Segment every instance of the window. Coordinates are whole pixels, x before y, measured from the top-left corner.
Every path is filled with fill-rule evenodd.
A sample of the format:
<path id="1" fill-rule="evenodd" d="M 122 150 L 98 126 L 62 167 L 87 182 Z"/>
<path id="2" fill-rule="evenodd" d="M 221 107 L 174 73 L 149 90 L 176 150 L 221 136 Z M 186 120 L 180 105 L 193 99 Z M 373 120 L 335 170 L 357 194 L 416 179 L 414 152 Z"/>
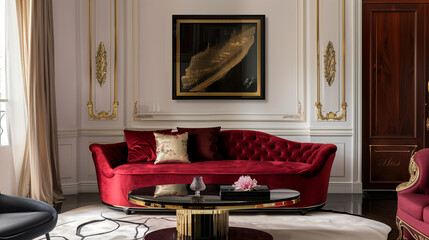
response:
<path id="1" fill-rule="evenodd" d="M 7 63 L 6 40 L 6 0 L 0 0 L 0 145 L 8 145 L 8 138 L 6 120 L 7 96 L 7 86 L 6 81 L 7 71 Z"/>

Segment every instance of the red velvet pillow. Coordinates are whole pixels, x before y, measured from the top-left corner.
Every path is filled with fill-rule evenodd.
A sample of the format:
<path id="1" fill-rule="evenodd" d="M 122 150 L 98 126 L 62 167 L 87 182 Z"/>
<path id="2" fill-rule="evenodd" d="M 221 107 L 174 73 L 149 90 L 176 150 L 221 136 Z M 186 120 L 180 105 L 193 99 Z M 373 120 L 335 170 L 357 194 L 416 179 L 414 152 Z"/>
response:
<path id="1" fill-rule="evenodd" d="M 188 145 L 188 154 L 191 161 L 192 162 L 204 160 L 219 160 L 223 158 L 219 152 L 217 143 L 219 134 L 221 127 L 205 128 L 182 128 L 177 127 L 179 133 L 189 132 Z"/>
<path id="2" fill-rule="evenodd" d="M 125 137 L 128 149 L 128 155 L 127 162 L 132 163 L 130 162 L 152 161 L 156 161 L 156 144 L 154 134 L 154 132 L 166 134 L 170 134 L 172 129 L 165 129 L 167 130 L 145 131 L 138 131 L 124 130 Z"/>

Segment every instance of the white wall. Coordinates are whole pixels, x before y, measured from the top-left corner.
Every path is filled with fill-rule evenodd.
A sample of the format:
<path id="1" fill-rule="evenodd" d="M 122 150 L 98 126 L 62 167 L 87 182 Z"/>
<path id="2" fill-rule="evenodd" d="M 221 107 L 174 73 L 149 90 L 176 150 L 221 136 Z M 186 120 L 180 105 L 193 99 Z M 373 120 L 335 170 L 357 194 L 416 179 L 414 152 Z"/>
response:
<path id="1" fill-rule="evenodd" d="M 9 194 L 16 195 L 17 193 L 17 184 L 15 175 L 14 166 L 12 155 L 11 148 L 10 146 L 0 146 L 0 155 L 2 159 L 2 161 L 0 161 L 0 192 L 4 194 Z"/>
<path id="2" fill-rule="evenodd" d="M 87 0 L 68 1 L 56 0 L 54 4 L 54 13 L 57 103 L 61 176 L 65 193 L 75 193 L 79 191 L 97 191 L 95 172 L 88 148 L 91 143 L 109 143 L 123 141 L 122 129 L 126 128 L 147 129 L 162 128 L 220 126 L 224 129 L 251 129 L 263 131 L 296 141 L 334 143 L 338 148 L 331 175 L 330 192 L 361 192 L 360 162 L 358 157 L 359 145 L 356 116 L 358 83 L 357 76 L 359 63 L 357 53 L 358 44 L 357 39 L 360 1 L 354 2 L 346 1 L 345 21 L 346 31 L 345 98 L 348 105 L 346 121 L 318 121 L 314 104 L 316 100 L 316 5 L 314 0 L 272 0 L 268 1 L 254 0 L 167 0 L 163 1 L 135 0 L 118 1 L 118 80 L 117 91 L 119 104 L 117 120 L 89 120 L 87 104 L 89 99 L 89 8 Z M 265 14 L 266 20 L 266 100 L 172 100 L 171 93 L 171 45 L 171 14 Z M 321 72 L 321 99 L 324 114 L 339 111 L 342 97 L 342 0 L 320 0 L 321 8 L 321 63 L 323 63 L 323 51 L 328 41 L 333 41 L 337 56 L 337 72 L 333 87 L 328 87 Z M 112 55 L 114 48 L 112 33 L 113 0 L 105 1 L 93 0 L 93 21 L 92 52 L 94 57 L 99 41 L 105 42 L 107 53 Z M 104 110 L 111 114 L 114 90 L 113 60 L 110 56 L 108 64 L 108 79 L 104 88 L 96 87 L 93 70 L 93 101 L 97 112 Z M 138 114 L 134 117 L 134 105 L 136 101 Z"/>

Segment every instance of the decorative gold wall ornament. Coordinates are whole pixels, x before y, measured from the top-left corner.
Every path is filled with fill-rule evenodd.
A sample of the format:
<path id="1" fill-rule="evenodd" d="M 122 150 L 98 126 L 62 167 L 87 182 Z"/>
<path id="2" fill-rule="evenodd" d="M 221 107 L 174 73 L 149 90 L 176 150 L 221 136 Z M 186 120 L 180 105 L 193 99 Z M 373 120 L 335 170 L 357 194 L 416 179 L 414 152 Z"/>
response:
<path id="1" fill-rule="evenodd" d="M 94 106 L 92 100 L 92 41 L 92 0 L 89 0 L 89 100 L 87 104 L 89 117 L 94 120 L 107 119 L 117 119 L 117 114 L 119 102 L 117 100 L 117 0 L 114 0 L 114 36 L 115 40 L 114 45 L 114 100 L 112 104 L 112 111 L 110 115 L 106 111 L 102 111 L 97 114 L 94 113 Z"/>
<path id="2" fill-rule="evenodd" d="M 322 105 L 320 102 L 316 102 L 315 107 L 316 105 L 317 111 L 317 115 L 318 119 L 323 120 L 335 120 L 337 121 L 345 119 L 347 110 L 347 104 L 345 103 L 344 102 L 341 106 L 340 114 L 338 116 L 337 113 L 330 112 L 323 116 L 322 109 Z"/>
<path id="3" fill-rule="evenodd" d="M 93 109 L 93 104 L 92 102 L 88 102 L 87 107 L 88 105 L 88 112 L 91 119 L 99 120 L 102 119 L 107 119 L 109 120 L 116 119 L 117 115 L 117 109 L 119 104 L 120 103 L 116 101 L 112 104 L 113 108 L 112 114 L 109 115 L 106 111 L 102 111 L 97 114 L 99 115 L 95 115 Z"/>
<path id="4" fill-rule="evenodd" d="M 317 49 L 317 78 L 316 76 L 317 82 L 317 99 L 315 105 L 317 109 L 317 120 L 331 120 L 338 121 L 346 119 L 347 109 L 347 104 L 345 101 L 345 2 L 346 1 L 342 0 L 342 100 L 340 112 L 340 115 L 335 114 L 337 113 L 329 112 L 324 116 L 322 110 L 323 106 L 320 101 L 320 38 L 319 13 L 320 11 L 319 0 L 316 0 L 316 22 L 317 20 L 316 27 L 317 31 L 316 33 L 317 43 L 316 41 Z"/>
<path id="5" fill-rule="evenodd" d="M 102 88 L 106 80 L 107 70 L 107 56 L 105 48 L 103 42 L 100 42 L 96 56 L 96 79 Z"/>
<path id="6" fill-rule="evenodd" d="M 336 59 L 334 47 L 332 42 L 330 41 L 329 41 L 325 51 L 324 58 L 324 67 L 325 73 L 324 71 L 325 78 L 329 86 L 331 86 L 335 79 L 336 67 Z"/>

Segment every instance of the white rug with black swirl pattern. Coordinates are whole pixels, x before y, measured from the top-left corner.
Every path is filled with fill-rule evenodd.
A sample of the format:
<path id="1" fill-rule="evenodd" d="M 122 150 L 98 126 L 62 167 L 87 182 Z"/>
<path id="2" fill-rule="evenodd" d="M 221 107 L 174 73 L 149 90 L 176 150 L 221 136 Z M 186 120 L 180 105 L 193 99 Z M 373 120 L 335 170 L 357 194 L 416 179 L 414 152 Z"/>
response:
<path id="1" fill-rule="evenodd" d="M 273 236 L 274 240 L 299 240 L 304 239 L 309 240 L 313 239 L 322 240 L 340 239 L 345 240 L 356 240 L 360 239 L 371 240 L 386 240 L 391 228 L 383 223 L 353 215 L 328 212 L 310 212 L 303 216 L 298 214 L 284 213 L 246 213 L 240 214 L 236 213 L 230 214 L 230 226 L 235 227 L 243 227 L 261 230 L 269 233 Z M 102 205 L 91 205 L 60 214 L 57 225 L 54 230 L 50 233 L 52 240 L 63 239 L 69 240 L 82 239 L 88 240 L 97 239 L 113 239 L 122 240 L 143 239 L 148 232 L 164 228 L 175 227 L 176 223 L 176 218 L 174 214 L 137 213 L 131 215 L 127 215 L 120 211 L 112 210 Z M 46 239 L 42 237 L 37 240 Z"/>

